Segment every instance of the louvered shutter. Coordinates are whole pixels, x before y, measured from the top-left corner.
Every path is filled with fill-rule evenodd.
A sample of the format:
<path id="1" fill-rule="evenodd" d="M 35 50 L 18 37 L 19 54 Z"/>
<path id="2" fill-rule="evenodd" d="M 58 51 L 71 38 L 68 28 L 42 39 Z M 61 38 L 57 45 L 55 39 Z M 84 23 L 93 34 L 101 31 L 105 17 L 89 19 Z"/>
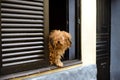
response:
<path id="1" fill-rule="evenodd" d="M 97 42 L 96 46 L 98 47 L 96 49 L 97 53 L 96 51 L 97 55 L 96 53 L 97 57 L 96 59 L 97 67 L 97 80 L 110 80 L 110 35 L 111 19 L 111 10 L 110 12 L 111 8 L 110 9 L 111 5 L 111 1 L 109 0 L 97 0 Z"/>
<path id="2" fill-rule="evenodd" d="M 45 66 L 48 64 L 47 57 L 47 45 L 48 27 L 48 0 L 1 0 L 1 55 L 1 73 L 4 74 L 12 73 L 21 71 L 25 70 L 38 68 L 44 66 Z"/>
<path id="3" fill-rule="evenodd" d="M 109 48 L 110 44 L 109 41 L 109 33 L 101 33 L 97 34 L 97 59 L 100 59 L 101 57 L 101 59 L 105 57 L 109 57 L 110 53 L 110 48 L 109 50 L 110 46 Z"/>
<path id="4" fill-rule="evenodd" d="M 110 5 L 109 0 L 98 0 L 97 3 L 97 59 L 105 57 L 109 57 L 110 53 Z"/>

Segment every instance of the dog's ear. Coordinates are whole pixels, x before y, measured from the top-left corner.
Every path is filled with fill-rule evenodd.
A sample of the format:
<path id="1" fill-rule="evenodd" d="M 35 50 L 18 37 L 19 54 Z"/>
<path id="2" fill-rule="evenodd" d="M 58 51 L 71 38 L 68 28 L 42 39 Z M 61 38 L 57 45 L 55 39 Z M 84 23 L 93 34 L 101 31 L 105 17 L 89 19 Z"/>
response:
<path id="1" fill-rule="evenodd" d="M 70 47 L 72 43 L 72 38 L 70 33 L 68 33 L 68 37 L 69 45 Z"/>
<path id="2" fill-rule="evenodd" d="M 72 44 L 72 40 L 68 38 L 68 40 L 71 47 Z"/>
<path id="3" fill-rule="evenodd" d="M 71 39 L 69 37 L 66 41 L 68 46 L 70 47 L 72 43 Z"/>
<path id="4" fill-rule="evenodd" d="M 71 35 L 68 33 L 66 35 L 66 41 L 68 46 L 70 47 L 72 43 Z"/>
<path id="5" fill-rule="evenodd" d="M 64 35 L 64 36 L 66 39 L 67 45 L 70 47 L 72 43 L 72 39 L 71 41 L 72 37 L 71 34 L 67 32 L 63 31 Z"/>

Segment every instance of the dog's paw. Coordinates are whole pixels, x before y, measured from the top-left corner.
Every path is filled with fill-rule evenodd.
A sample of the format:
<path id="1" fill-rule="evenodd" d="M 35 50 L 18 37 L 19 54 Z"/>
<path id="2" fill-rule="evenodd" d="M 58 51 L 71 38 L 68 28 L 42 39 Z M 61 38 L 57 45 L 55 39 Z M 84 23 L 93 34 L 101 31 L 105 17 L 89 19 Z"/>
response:
<path id="1" fill-rule="evenodd" d="M 63 63 L 61 62 L 60 62 L 56 64 L 56 66 L 61 67 L 63 67 Z"/>

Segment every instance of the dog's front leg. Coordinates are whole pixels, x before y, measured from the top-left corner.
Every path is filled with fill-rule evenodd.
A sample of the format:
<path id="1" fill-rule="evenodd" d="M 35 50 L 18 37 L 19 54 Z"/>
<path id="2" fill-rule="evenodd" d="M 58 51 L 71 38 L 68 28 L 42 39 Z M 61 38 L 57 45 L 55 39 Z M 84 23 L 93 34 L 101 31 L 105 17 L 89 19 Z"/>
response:
<path id="1" fill-rule="evenodd" d="M 61 61 L 61 55 L 56 55 L 55 61 L 55 65 L 59 67 L 63 67 L 63 63 Z"/>

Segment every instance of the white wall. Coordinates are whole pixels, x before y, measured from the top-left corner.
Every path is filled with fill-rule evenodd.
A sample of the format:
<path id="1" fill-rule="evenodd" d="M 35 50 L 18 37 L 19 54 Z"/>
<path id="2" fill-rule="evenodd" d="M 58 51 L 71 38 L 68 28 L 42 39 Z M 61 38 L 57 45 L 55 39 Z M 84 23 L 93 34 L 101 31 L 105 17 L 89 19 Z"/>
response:
<path id="1" fill-rule="evenodd" d="M 82 32 L 81 37 L 82 41 L 81 39 L 82 43 L 81 41 L 82 55 L 82 59 L 83 65 L 94 64 L 96 64 L 96 0 L 81 0 L 81 14 L 82 12 L 81 16 L 81 20 L 82 18 L 81 23 L 81 30 Z"/>
<path id="2" fill-rule="evenodd" d="M 111 80 L 120 80 L 120 0 L 112 0 L 111 5 L 112 3 L 111 12 Z"/>

